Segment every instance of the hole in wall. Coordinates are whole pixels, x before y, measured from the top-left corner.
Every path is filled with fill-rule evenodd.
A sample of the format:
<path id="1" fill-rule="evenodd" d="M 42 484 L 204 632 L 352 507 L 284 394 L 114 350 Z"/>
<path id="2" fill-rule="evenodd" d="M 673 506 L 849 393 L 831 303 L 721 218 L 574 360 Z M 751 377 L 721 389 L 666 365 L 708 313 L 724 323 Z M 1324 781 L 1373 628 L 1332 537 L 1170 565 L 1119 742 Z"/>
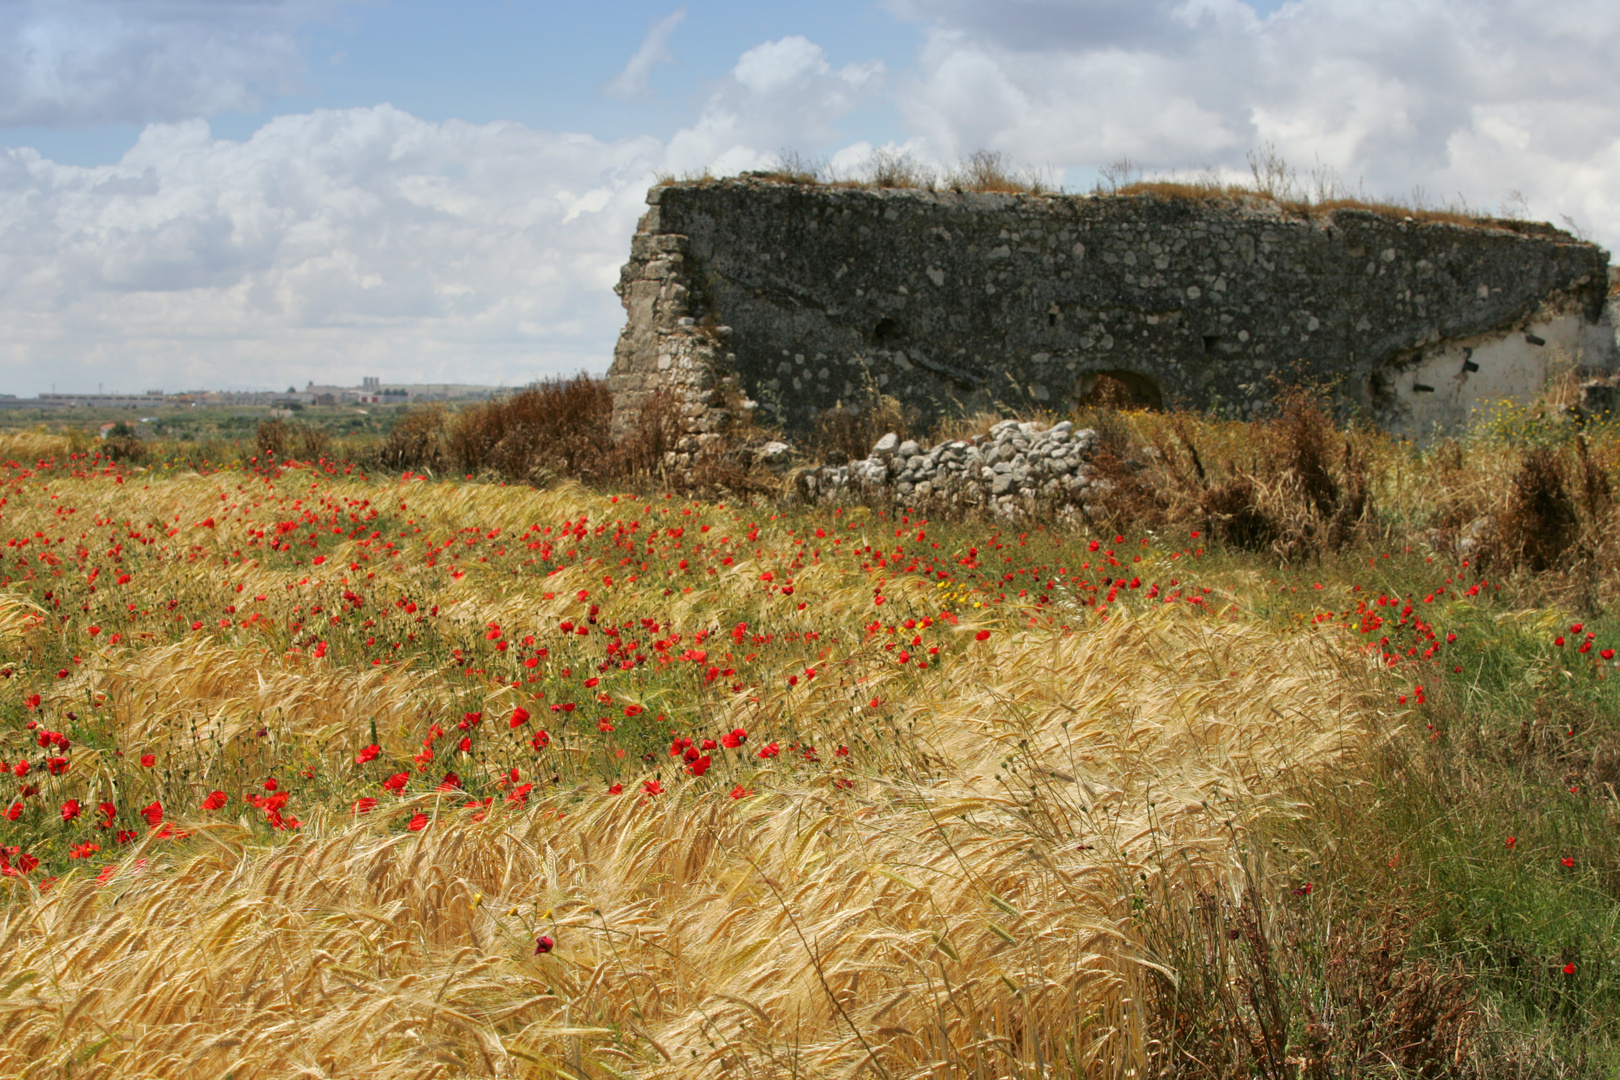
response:
<path id="1" fill-rule="evenodd" d="M 886 317 L 879 320 L 875 325 L 871 333 L 871 338 L 874 344 L 881 346 L 888 346 L 899 342 L 904 336 L 904 330 L 901 324 L 893 318 Z"/>
<path id="2" fill-rule="evenodd" d="M 1163 410 L 1163 395 L 1158 381 L 1149 375 L 1127 370 L 1109 370 L 1091 373 L 1081 376 L 1076 386 L 1075 401 L 1078 406 L 1093 407 Z"/>

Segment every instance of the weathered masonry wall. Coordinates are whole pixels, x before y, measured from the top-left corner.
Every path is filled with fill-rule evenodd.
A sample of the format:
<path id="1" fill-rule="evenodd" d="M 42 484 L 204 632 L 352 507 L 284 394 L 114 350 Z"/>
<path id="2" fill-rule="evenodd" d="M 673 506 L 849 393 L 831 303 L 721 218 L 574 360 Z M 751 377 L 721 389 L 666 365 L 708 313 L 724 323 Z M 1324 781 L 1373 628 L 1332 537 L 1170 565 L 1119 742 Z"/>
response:
<path id="1" fill-rule="evenodd" d="M 683 395 L 693 433 L 715 431 L 752 403 L 790 432 L 804 430 L 822 409 L 862 402 L 873 388 L 929 415 L 1004 404 L 1060 409 L 1088 395 L 1100 373 L 1114 376 L 1143 403 L 1256 411 L 1272 391 L 1271 377 L 1338 378 L 1342 393 L 1391 429 L 1419 435 L 1460 426 L 1480 401 L 1534 395 L 1557 356 L 1593 372 L 1617 367 L 1615 333 L 1605 313 L 1608 253 L 1549 226 L 1510 222 L 1429 223 L 1350 208 L 1301 218 L 1260 197 L 1214 203 L 1154 196 L 1034 196 L 801 186 L 750 177 L 655 187 L 618 287 L 629 316 L 609 375 L 622 425 L 660 385 Z"/>

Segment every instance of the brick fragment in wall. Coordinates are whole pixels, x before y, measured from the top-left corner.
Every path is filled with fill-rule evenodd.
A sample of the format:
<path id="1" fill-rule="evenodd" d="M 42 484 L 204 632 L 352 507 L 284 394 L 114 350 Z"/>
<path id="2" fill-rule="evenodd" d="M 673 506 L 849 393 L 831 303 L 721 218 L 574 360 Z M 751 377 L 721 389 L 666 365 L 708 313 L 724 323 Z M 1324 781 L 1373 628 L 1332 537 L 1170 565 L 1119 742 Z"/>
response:
<path id="1" fill-rule="evenodd" d="M 1281 378 L 1332 382 L 1343 400 L 1392 430 L 1414 434 L 1457 428 L 1479 402 L 1535 393 L 1554 355 L 1597 375 L 1619 367 L 1606 252 L 1549 226 L 1522 222 L 1418 220 L 1355 207 L 1300 215 L 1260 197 L 1198 201 L 1147 194 L 1126 196 L 1011 195 L 806 186 L 749 177 L 654 188 L 617 289 L 628 313 L 610 372 L 610 389 L 725 389 L 734 413 L 751 403 L 791 436 L 806 432 L 820 411 L 859 403 L 873 386 L 910 409 L 919 421 L 1008 403 L 1060 412 L 1095 392 L 1105 374 L 1141 405 L 1259 411 Z M 622 431 L 636 405 L 628 395 L 614 422 Z M 677 357 L 688 366 L 680 379 L 662 357 Z"/>

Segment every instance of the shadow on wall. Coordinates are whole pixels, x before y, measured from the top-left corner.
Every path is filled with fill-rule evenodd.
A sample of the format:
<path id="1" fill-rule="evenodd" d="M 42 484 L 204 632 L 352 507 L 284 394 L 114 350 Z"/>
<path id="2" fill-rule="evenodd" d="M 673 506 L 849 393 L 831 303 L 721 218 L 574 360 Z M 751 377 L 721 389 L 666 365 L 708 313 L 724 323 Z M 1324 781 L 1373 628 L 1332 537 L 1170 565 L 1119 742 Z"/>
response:
<path id="1" fill-rule="evenodd" d="M 1140 373 L 1126 370 L 1111 370 L 1083 374 L 1075 386 L 1074 398 L 1077 406 L 1163 411 L 1163 393 L 1156 379 Z"/>

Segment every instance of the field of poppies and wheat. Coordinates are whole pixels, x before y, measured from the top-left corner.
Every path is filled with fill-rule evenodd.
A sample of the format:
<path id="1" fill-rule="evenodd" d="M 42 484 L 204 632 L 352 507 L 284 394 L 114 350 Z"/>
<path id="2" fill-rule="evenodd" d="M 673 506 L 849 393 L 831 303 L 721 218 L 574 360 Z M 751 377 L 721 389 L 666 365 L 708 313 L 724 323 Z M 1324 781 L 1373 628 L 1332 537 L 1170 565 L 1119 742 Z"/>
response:
<path id="1" fill-rule="evenodd" d="M 35 433 L 0 443 L 0 1074 L 33 1077 L 919 1077 L 1464 1075 L 1579 1075 L 1612 1065 L 1620 849 L 1615 840 L 1620 753 L 1610 624 L 1559 603 L 1528 604 L 1465 561 L 1409 543 L 1357 548 L 1286 568 L 1182 528 L 1132 532 L 977 520 L 934 522 L 899 508 L 823 508 L 376 474 L 332 461 L 134 468 Z"/>

